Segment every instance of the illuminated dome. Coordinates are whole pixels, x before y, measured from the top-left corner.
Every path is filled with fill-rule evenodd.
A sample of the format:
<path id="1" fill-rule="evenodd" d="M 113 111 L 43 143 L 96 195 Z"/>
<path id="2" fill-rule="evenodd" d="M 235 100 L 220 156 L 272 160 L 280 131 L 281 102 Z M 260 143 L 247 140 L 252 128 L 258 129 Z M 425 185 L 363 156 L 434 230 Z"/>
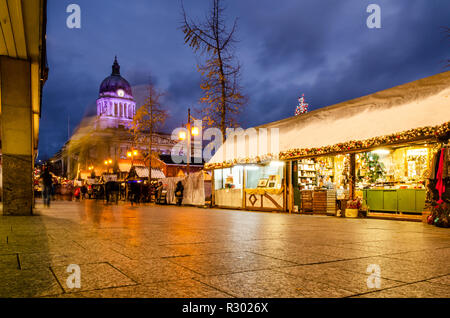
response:
<path id="1" fill-rule="evenodd" d="M 108 128 L 117 128 L 121 126 L 126 128 L 130 128 L 134 117 L 136 113 L 136 104 L 133 97 L 131 86 L 124 78 L 120 76 L 120 68 L 116 57 L 112 66 L 112 72 L 110 76 L 104 79 L 100 86 L 99 97 L 97 100 L 97 127 L 101 129 Z"/>
<path id="2" fill-rule="evenodd" d="M 127 80 L 124 79 L 120 74 L 120 66 L 117 61 L 117 57 L 116 57 L 112 66 L 112 72 L 110 76 L 104 79 L 100 86 L 99 93 L 100 97 L 107 96 L 113 96 L 129 98 L 133 98 L 131 87 Z M 121 93 L 120 89 L 126 94 L 122 94 L 123 96 L 118 95 L 118 92 Z"/>

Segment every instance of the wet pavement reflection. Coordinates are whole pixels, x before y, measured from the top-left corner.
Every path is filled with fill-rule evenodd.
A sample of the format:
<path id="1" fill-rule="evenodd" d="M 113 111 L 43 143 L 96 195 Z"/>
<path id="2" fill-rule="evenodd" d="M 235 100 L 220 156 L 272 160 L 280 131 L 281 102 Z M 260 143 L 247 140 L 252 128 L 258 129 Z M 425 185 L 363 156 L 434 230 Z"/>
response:
<path id="1" fill-rule="evenodd" d="M 50 208 L 45 208 L 37 201 L 37 216 L 14 218 L 1 216 L 0 229 L 1 240 L 0 247 L 0 269 L 4 274 L 0 280 L 0 297 L 146 297 L 447 297 L 450 284 L 450 231 L 421 223 L 367 219 L 353 219 L 293 214 L 253 212 L 144 204 L 132 206 L 128 203 L 106 204 L 101 201 L 85 200 L 79 202 L 54 200 Z M 81 289 L 66 287 L 67 268 L 71 264 L 78 265 L 82 274 Z M 367 272 L 368 268 L 379 268 L 379 273 Z M 369 284 L 372 279 L 380 284 Z"/>

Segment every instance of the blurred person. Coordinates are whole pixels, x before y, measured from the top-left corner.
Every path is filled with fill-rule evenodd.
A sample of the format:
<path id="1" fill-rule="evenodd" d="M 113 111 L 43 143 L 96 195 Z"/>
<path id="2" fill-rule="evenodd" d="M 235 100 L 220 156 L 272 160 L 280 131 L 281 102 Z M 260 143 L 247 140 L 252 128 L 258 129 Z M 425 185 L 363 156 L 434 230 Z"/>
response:
<path id="1" fill-rule="evenodd" d="M 181 205 L 183 198 L 184 187 L 181 181 L 178 181 L 176 187 L 175 192 L 176 202 L 177 206 L 181 206 Z"/>
<path id="2" fill-rule="evenodd" d="M 163 184 L 161 181 L 158 183 L 157 190 L 156 201 L 159 202 L 159 200 L 160 200 L 163 188 Z"/>
<path id="3" fill-rule="evenodd" d="M 43 194 L 44 206 L 50 207 L 50 202 L 52 189 L 53 183 L 52 177 L 49 170 L 47 166 L 43 166 L 43 171 L 40 176 L 40 179 L 42 179 L 43 187 Z"/>
<path id="4" fill-rule="evenodd" d="M 82 200 L 86 198 L 87 188 L 85 181 L 83 181 L 80 191 L 81 191 L 80 198 L 80 200 Z"/>

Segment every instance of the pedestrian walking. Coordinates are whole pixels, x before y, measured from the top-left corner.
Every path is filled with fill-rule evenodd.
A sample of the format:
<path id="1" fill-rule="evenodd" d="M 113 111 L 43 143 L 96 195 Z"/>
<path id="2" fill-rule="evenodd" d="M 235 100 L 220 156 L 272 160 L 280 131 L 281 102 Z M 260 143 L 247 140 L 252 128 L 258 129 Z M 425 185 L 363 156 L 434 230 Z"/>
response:
<path id="1" fill-rule="evenodd" d="M 52 177 L 49 170 L 47 166 L 43 166 L 43 171 L 40 176 L 42 180 L 43 184 L 43 194 L 44 206 L 50 207 L 50 202 L 52 189 L 53 183 Z"/>
<path id="2" fill-rule="evenodd" d="M 160 180 L 160 182 L 158 182 L 157 191 L 157 201 L 159 201 L 160 200 L 163 188 L 163 184 Z"/>
<path id="3" fill-rule="evenodd" d="M 181 206 L 181 205 L 183 198 L 184 187 L 181 181 L 178 181 L 176 187 L 175 192 L 176 202 L 177 206 Z"/>
<path id="4" fill-rule="evenodd" d="M 87 191 L 87 188 L 85 183 L 84 180 L 80 190 L 80 192 L 81 190 L 80 201 L 84 199 L 85 199 Z"/>

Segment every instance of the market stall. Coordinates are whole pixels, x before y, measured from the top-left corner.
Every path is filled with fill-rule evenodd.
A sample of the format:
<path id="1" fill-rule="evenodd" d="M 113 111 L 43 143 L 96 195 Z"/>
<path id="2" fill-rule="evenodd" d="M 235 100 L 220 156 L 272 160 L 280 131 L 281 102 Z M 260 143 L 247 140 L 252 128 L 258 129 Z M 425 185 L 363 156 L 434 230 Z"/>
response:
<path id="1" fill-rule="evenodd" d="M 269 209 L 274 208 L 287 211 L 304 211 L 331 214 L 345 208 L 341 203 L 359 197 L 364 200 L 364 206 L 371 211 L 398 213 L 421 213 L 425 205 L 427 172 L 429 172 L 431 159 L 437 150 L 448 141 L 450 129 L 450 71 L 439 74 L 342 103 L 250 129 L 238 136 L 229 137 L 204 168 L 214 170 L 215 199 L 216 206 L 258 209 L 266 204 Z M 284 167 L 279 175 L 281 181 L 279 189 L 261 189 L 256 185 L 246 185 L 247 171 L 253 167 L 270 166 L 271 162 L 282 162 Z M 265 196 L 272 196 L 272 201 Z"/>
<path id="2" fill-rule="evenodd" d="M 272 161 L 270 163 L 258 165 L 238 165 L 228 168 L 218 169 L 214 170 L 214 199 L 215 205 L 225 208 L 241 208 L 255 210 L 282 211 L 285 210 L 285 201 L 284 168 L 285 166 L 283 162 Z"/>
<path id="3" fill-rule="evenodd" d="M 273 161 L 266 165 L 249 165 L 245 166 L 244 199 L 244 208 L 255 210 L 283 211 L 285 207 L 284 188 L 284 163 L 282 162 Z"/>
<path id="4" fill-rule="evenodd" d="M 167 191 L 167 204 L 176 204 L 176 199 L 175 192 L 177 183 L 181 181 L 184 189 L 183 193 L 183 197 L 182 204 L 187 205 L 204 206 L 206 197 L 205 192 L 206 192 L 205 185 L 206 187 L 205 181 L 208 177 L 204 171 L 197 171 L 199 172 L 192 173 L 187 176 L 183 177 L 171 177 L 160 179 L 163 185 L 164 190 Z"/>

